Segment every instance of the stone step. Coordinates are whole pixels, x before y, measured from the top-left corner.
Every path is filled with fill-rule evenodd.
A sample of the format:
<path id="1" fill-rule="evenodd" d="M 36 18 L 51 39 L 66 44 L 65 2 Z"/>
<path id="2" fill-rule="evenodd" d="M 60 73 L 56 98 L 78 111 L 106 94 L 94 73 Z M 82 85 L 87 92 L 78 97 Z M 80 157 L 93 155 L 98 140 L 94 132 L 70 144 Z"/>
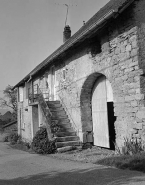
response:
<path id="1" fill-rule="evenodd" d="M 62 107 L 61 103 L 59 102 L 54 103 L 49 101 L 47 103 L 48 107 L 58 107 L 56 106 L 61 107 Z"/>
<path id="2" fill-rule="evenodd" d="M 64 146 L 66 147 L 57 148 L 57 152 L 60 153 L 66 152 L 69 151 L 74 150 L 78 147 L 74 146 Z"/>
<path id="3" fill-rule="evenodd" d="M 73 132 L 75 130 L 71 127 L 69 127 L 63 128 L 65 127 L 60 127 L 60 132 Z"/>
<path id="4" fill-rule="evenodd" d="M 69 117 L 65 114 L 66 115 L 53 115 L 52 113 L 52 120 L 56 119 L 60 120 L 61 119 L 67 119 Z"/>
<path id="5" fill-rule="evenodd" d="M 69 123 L 60 123 L 62 124 L 58 123 L 58 124 L 60 128 L 72 128 L 70 121 Z"/>
<path id="6" fill-rule="evenodd" d="M 59 148 L 67 146 L 79 146 L 80 144 L 80 142 L 78 141 L 69 141 L 67 142 L 56 142 L 57 148 Z"/>
<path id="7" fill-rule="evenodd" d="M 53 112 L 61 111 L 65 111 L 63 107 L 49 107 L 50 111 Z"/>
<path id="8" fill-rule="evenodd" d="M 56 141 L 59 142 L 73 141 L 79 141 L 79 137 L 77 136 L 68 136 L 64 137 L 56 137 Z"/>
<path id="9" fill-rule="evenodd" d="M 71 123 L 69 122 L 59 122 L 59 120 L 52 120 L 52 122 L 53 122 L 58 125 L 59 125 L 60 128 L 72 128 Z"/>
<path id="10" fill-rule="evenodd" d="M 65 124 L 70 123 L 70 120 L 67 118 L 59 118 L 59 119 L 52 117 L 52 121 L 58 121 L 58 124 Z"/>
<path id="11" fill-rule="evenodd" d="M 56 137 L 60 137 L 71 136 L 76 136 L 76 132 L 72 131 L 70 132 L 61 132 L 55 133 Z"/>
<path id="12" fill-rule="evenodd" d="M 66 113 L 63 109 L 62 111 L 51 111 L 53 117 L 54 116 L 62 116 L 66 115 Z"/>
<path id="13" fill-rule="evenodd" d="M 55 100 L 57 101 L 47 101 L 47 104 L 61 104 L 59 100 Z"/>

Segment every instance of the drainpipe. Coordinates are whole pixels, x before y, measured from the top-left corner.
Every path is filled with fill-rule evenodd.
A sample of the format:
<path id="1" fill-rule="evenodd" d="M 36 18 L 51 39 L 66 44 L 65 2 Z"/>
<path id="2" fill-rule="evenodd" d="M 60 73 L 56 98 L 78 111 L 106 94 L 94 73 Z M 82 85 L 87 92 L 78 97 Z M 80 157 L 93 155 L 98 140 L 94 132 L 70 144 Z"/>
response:
<path id="1" fill-rule="evenodd" d="M 32 75 L 30 75 L 29 80 L 28 78 L 27 83 L 29 83 L 32 79 Z"/>

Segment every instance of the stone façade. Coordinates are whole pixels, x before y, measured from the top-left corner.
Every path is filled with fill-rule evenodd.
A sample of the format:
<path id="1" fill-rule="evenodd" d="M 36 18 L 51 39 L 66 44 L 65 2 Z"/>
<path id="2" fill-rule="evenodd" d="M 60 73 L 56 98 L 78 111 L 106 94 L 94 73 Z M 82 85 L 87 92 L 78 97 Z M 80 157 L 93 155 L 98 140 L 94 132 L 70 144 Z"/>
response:
<path id="1" fill-rule="evenodd" d="M 101 33 L 97 35 L 101 44 L 101 52 L 94 55 L 91 53 L 92 47 L 90 43 L 90 47 L 86 44 L 77 48 L 69 54 L 69 57 L 65 61 L 61 61 L 61 65 L 56 66 L 56 78 L 58 86 L 57 89 L 58 98 L 63 102 L 69 114 L 73 124 L 81 138 L 84 139 L 82 133 L 85 135 L 92 132 L 92 122 L 91 103 L 92 89 L 97 77 L 103 74 L 110 82 L 112 86 L 114 98 L 114 110 L 116 118 L 115 126 L 116 134 L 116 142 L 118 146 L 122 146 L 126 137 L 131 138 L 136 138 L 139 140 L 145 140 L 144 136 L 145 120 L 144 93 L 144 67 L 145 63 L 144 59 L 145 55 L 144 49 L 145 39 L 143 12 L 145 7 L 145 2 L 141 1 L 135 1 L 125 12 L 114 21 L 110 22 L 109 26 Z M 63 77 L 63 72 L 64 68 L 66 72 L 66 77 L 64 81 Z"/>
<path id="2" fill-rule="evenodd" d="M 88 142 L 88 135 L 93 135 L 92 130 L 93 130 L 91 101 L 92 95 L 92 90 L 95 83 L 99 76 L 104 75 L 110 82 L 113 90 L 114 106 L 114 111 L 116 118 L 115 124 L 116 142 L 119 147 L 123 146 L 124 138 L 136 138 L 140 141 L 145 142 L 145 103 L 144 99 L 145 91 L 145 79 L 144 75 L 145 65 L 145 20 L 144 16 L 145 2 L 142 0 L 136 0 L 122 13 L 117 18 L 110 21 L 101 29 L 96 33 L 95 33 L 91 39 L 87 39 L 82 43 L 69 51 L 52 64 L 55 68 L 55 79 L 56 99 L 61 101 L 69 117 L 73 126 L 79 135 L 82 142 Z M 27 131 L 27 136 L 24 135 L 24 137 L 30 138 L 31 132 L 31 107 L 28 107 L 28 112 L 24 111 L 24 107 L 28 106 L 28 101 L 25 99 L 23 104 L 19 103 L 19 107 L 23 108 L 25 122 L 26 124 L 25 128 Z M 47 80 L 49 85 L 49 72 L 51 65 L 41 71 L 41 74 L 37 75 L 36 79 L 43 79 L 44 74 L 48 74 Z"/>

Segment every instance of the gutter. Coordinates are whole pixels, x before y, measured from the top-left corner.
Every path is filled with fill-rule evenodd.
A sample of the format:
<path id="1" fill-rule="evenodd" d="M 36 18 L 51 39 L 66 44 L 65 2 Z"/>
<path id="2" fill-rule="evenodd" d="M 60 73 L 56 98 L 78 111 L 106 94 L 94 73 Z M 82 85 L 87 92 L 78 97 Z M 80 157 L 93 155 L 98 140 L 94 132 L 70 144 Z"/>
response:
<path id="1" fill-rule="evenodd" d="M 53 60 L 66 50 L 70 47 L 74 45 L 77 41 L 81 39 L 95 28 L 98 26 L 99 26 L 106 21 L 113 17 L 115 13 L 118 13 L 114 10 L 111 10 L 100 19 L 96 22 L 91 25 L 90 27 L 85 30 L 79 35 L 72 40 L 73 41 L 68 42 L 68 44 L 66 44 L 59 50 L 60 49 L 56 50 L 53 54 L 52 52 L 52 56 L 51 54 L 49 59 L 49 56 L 48 59 L 46 63 L 39 67 L 40 68 L 35 71 L 29 74 L 23 79 L 12 88 L 14 89 L 21 84 L 28 80 L 29 82 L 31 78 L 32 80 L 32 76 L 34 75 L 41 69 L 46 65 L 47 65 L 47 62 Z M 74 33 L 73 38 L 75 35 Z M 77 35 L 77 32 L 76 33 Z"/>
<path id="2" fill-rule="evenodd" d="M 35 70 L 35 67 L 34 69 L 34 73 L 32 69 L 32 72 L 31 72 L 23 79 L 12 88 L 14 89 L 26 81 L 32 79 L 32 75 L 33 77 L 37 72 L 48 64 L 48 62 L 50 62 L 56 58 L 62 53 L 71 47 L 76 43 L 83 38 L 84 38 L 84 36 L 88 34 L 95 29 L 95 28 L 100 26 L 111 18 L 113 17 L 115 18 L 127 8 L 134 0 L 130 0 L 126 5 L 125 4 L 121 10 L 116 9 L 116 10 L 113 9 L 111 10 L 101 18 L 97 21 L 95 22 L 87 28 L 80 34 L 77 35 L 77 32 L 68 40 L 68 43 L 61 46 L 59 50 L 59 48 L 47 58 L 43 61 L 41 66 L 41 64 L 38 65 L 38 69 Z M 77 36 L 75 37 L 76 34 Z M 87 23 L 86 24 L 87 26 Z M 76 38 L 73 38 L 74 37 Z M 36 67 L 37 69 L 37 66 Z"/>
<path id="3" fill-rule="evenodd" d="M 112 10 L 110 11 L 100 19 L 96 22 L 90 26 L 90 27 L 85 30 L 79 35 L 72 40 L 73 41 L 68 42 L 68 44 L 64 45 L 61 50 L 54 52 L 51 56 L 50 54 L 50 58 L 48 59 L 49 61 L 52 60 L 58 56 L 67 49 L 72 46 L 79 40 L 89 33 L 90 32 L 95 28 L 98 26 L 99 26 L 106 21 L 114 16 L 114 13 L 118 13 L 114 10 Z M 32 76 L 37 73 L 40 69 L 46 65 L 47 65 L 47 63 L 43 65 L 42 64 L 41 68 L 36 70 L 36 71 L 31 74 Z M 73 38 L 75 35 L 74 33 Z M 76 33 L 77 35 L 77 32 Z"/>

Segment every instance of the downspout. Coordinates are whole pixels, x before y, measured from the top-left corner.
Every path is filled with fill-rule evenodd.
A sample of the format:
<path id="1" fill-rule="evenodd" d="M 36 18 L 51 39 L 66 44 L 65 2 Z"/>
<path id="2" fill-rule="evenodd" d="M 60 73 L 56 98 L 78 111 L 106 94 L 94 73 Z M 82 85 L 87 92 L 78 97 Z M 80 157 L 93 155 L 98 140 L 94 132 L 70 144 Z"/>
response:
<path id="1" fill-rule="evenodd" d="M 26 82 L 28 83 L 32 80 L 32 76 L 31 74 L 29 78 Z"/>

